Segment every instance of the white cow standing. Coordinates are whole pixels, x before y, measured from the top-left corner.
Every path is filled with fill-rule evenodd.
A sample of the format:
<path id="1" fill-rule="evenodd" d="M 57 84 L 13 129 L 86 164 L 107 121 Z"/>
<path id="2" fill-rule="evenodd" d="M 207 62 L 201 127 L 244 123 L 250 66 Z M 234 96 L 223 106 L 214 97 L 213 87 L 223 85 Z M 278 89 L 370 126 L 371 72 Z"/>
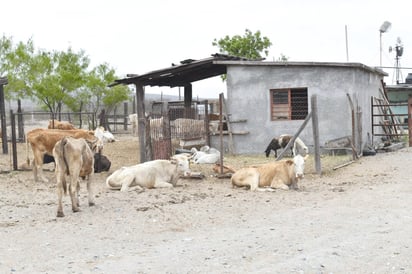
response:
<path id="1" fill-rule="evenodd" d="M 169 188 L 175 186 L 180 176 L 190 174 L 189 161 L 187 155 L 173 155 L 170 160 L 155 160 L 127 167 L 123 167 L 117 170 L 106 179 L 106 186 L 111 189 L 123 191 L 136 190 L 143 190 L 143 188 Z"/>
<path id="2" fill-rule="evenodd" d="M 138 131 L 137 133 L 138 120 L 137 113 L 134 113 L 129 115 L 129 121 L 131 125 L 132 129 L 132 134 L 135 136 L 137 136 Z"/>

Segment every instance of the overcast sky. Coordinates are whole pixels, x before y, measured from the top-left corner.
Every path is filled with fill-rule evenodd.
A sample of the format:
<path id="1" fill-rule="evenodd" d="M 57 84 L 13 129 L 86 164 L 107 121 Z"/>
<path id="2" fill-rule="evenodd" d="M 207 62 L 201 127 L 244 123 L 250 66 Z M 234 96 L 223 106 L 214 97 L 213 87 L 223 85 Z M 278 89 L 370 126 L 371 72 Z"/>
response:
<path id="1" fill-rule="evenodd" d="M 287 56 L 290 61 L 308 61 L 347 62 L 345 26 L 347 26 L 349 62 L 359 62 L 369 66 L 379 66 L 380 58 L 379 28 L 384 21 L 389 21 L 392 25 L 388 32 L 382 34 L 382 66 L 395 66 L 395 52 L 389 53 L 389 47 L 396 45 L 397 36 L 401 38 L 404 46 L 404 52 L 400 62 L 403 67 L 412 67 L 412 2 L 405 0 L 384 1 L 380 0 L 344 0 L 340 1 L 326 0 L 271 0 L 237 1 L 153 0 L 142 1 L 132 0 L 59 0 L 15 0 L 1 2 L 0 33 L 12 37 L 15 42 L 33 39 L 36 47 L 51 50 L 66 50 L 70 45 L 74 50 L 84 49 L 89 56 L 93 66 L 106 62 L 115 68 L 121 78 L 129 73 L 140 74 L 167 67 L 184 59 L 200 59 L 208 57 L 219 50 L 212 46 L 212 41 L 228 35 L 243 35 L 246 28 L 254 32 L 259 30 L 273 42 L 267 60 L 277 59 L 281 53 Z M 219 77 L 193 83 L 193 95 L 201 97 L 216 97 L 227 89 Z M 391 75 L 384 80 L 392 85 L 394 69 L 383 69 Z M 162 87 L 146 91 L 170 94 L 169 89 Z M 412 70 L 402 70 L 403 80 Z M 172 92 L 177 95 L 176 89 Z"/>

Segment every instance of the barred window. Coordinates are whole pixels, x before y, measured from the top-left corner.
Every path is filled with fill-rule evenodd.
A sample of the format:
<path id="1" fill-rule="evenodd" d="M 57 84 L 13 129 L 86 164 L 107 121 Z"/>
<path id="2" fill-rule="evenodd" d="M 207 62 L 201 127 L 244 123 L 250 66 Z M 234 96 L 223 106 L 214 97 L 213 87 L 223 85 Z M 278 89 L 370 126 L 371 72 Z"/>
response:
<path id="1" fill-rule="evenodd" d="M 308 113 L 308 105 L 307 88 L 293 88 L 289 89 L 270 89 L 271 105 L 271 121 L 284 120 L 304 120 Z"/>

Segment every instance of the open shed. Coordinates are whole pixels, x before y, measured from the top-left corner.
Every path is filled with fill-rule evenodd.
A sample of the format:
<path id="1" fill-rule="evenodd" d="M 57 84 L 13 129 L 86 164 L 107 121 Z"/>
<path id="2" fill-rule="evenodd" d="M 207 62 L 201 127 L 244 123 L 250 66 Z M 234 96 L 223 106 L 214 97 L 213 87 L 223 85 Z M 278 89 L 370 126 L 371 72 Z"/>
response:
<path id="1" fill-rule="evenodd" d="M 226 64 L 218 64 L 217 61 L 245 61 L 248 59 L 238 57 L 220 54 L 213 54 L 211 57 L 199 60 L 187 59 L 180 62 L 180 64 L 174 64 L 170 67 L 150 72 L 140 75 L 131 74 L 127 75 L 127 78 L 116 80 L 113 85 L 120 84 L 128 85 L 132 84 L 135 86 L 137 103 L 138 126 L 139 142 L 140 147 L 146 147 L 147 141 L 145 135 L 145 110 L 144 99 L 145 97 L 144 86 L 155 86 L 182 87 L 184 88 L 184 104 L 186 109 L 190 108 L 192 101 L 192 84 L 193 82 L 221 75 L 226 73 Z M 140 161 L 143 162 L 149 160 L 146 150 L 140 149 Z"/>

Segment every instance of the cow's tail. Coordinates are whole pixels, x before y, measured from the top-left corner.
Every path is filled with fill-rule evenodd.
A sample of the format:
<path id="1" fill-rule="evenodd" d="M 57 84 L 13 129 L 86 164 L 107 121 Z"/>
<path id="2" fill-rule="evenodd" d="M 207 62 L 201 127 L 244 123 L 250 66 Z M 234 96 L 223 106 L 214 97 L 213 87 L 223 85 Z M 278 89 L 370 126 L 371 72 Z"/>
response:
<path id="1" fill-rule="evenodd" d="M 29 149 L 30 144 L 27 135 L 26 137 L 26 156 L 27 156 L 26 160 L 27 166 L 30 166 Z"/>
<path id="2" fill-rule="evenodd" d="M 66 174 L 66 175 L 70 175 L 68 162 L 67 161 L 65 153 L 65 145 L 67 144 L 67 140 L 65 136 L 61 141 L 60 145 L 60 149 L 65 166 Z"/>
<path id="3" fill-rule="evenodd" d="M 61 140 L 60 145 L 60 154 L 62 158 L 65 165 L 66 174 L 69 175 L 69 168 L 65 155 L 65 146 L 67 142 L 67 140 L 65 137 Z M 67 185 L 66 180 L 62 180 L 62 184 L 63 190 L 65 195 L 67 195 Z"/>

